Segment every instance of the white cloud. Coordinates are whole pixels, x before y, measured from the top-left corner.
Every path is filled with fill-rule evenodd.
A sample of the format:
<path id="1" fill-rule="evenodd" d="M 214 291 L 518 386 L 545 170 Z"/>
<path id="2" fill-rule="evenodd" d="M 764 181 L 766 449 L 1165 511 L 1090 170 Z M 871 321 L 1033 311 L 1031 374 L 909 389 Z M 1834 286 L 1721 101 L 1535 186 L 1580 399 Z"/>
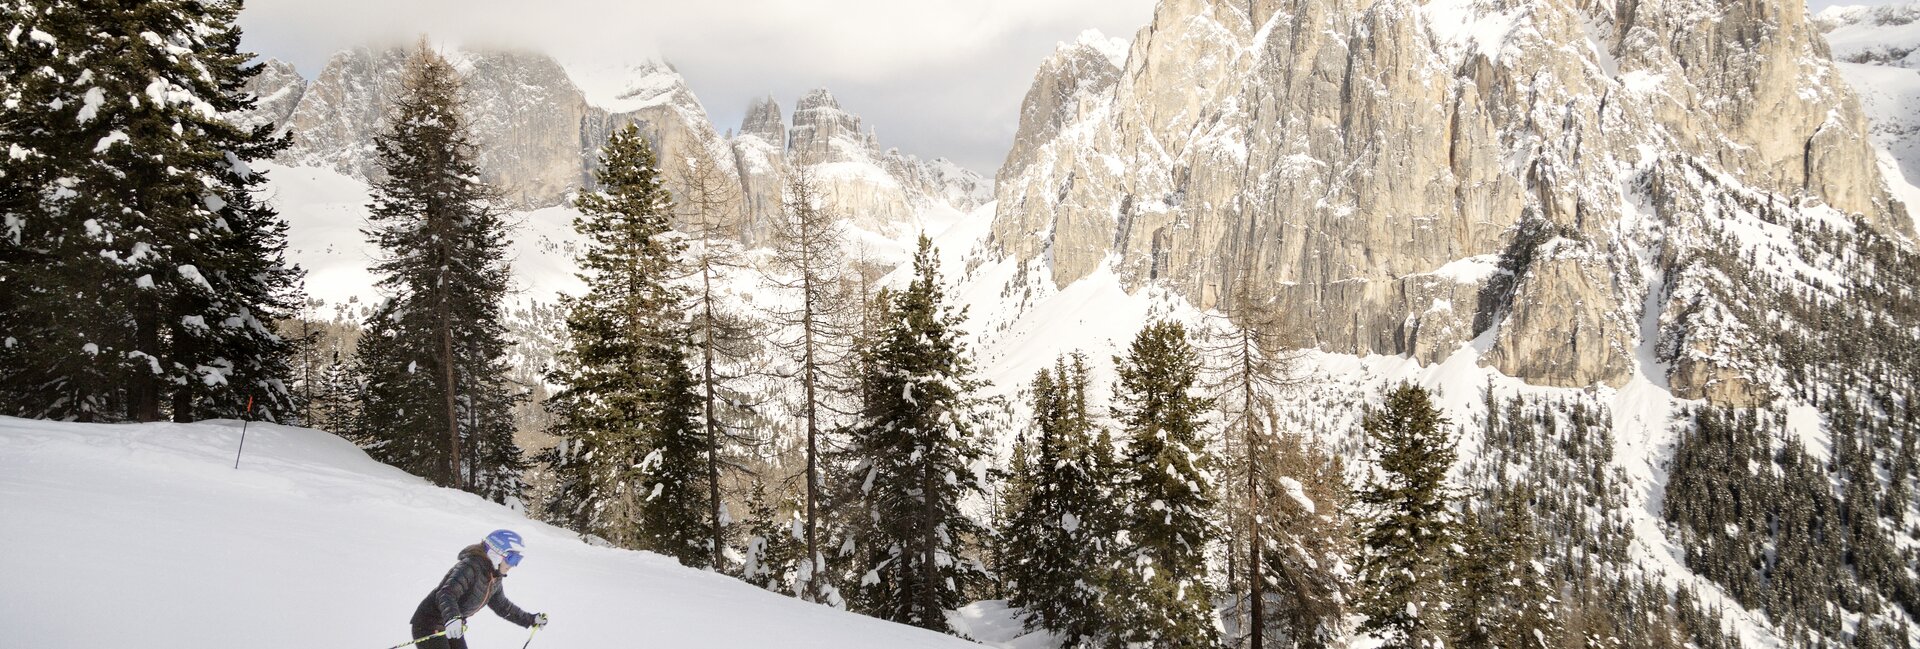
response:
<path id="1" fill-rule="evenodd" d="M 625 2 L 578 0 L 523 1 L 499 0 L 253 0 L 240 16 L 250 51 L 291 61 L 311 78 L 332 52 L 355 45 L 406 42 L 423 33 L 438 41 L 538 49 L 567 61 L 624 62 L 663 55 L 680 69 L 722 129 L 736 125 L 748 99 L 771 92 L 788 110 L 797 95 L 812 87 L 829 86 L 847 107 L 878 129 L 882 143 L 925 157 L 945 156 L 990 175 L 999 164 L 1016 126 L 1018 105 L 1036 67 L 1058 41 L 1070 40 L 1088 26 L 1127 38 L 1150 20 L 1153 0 L 641 0 Z"/>

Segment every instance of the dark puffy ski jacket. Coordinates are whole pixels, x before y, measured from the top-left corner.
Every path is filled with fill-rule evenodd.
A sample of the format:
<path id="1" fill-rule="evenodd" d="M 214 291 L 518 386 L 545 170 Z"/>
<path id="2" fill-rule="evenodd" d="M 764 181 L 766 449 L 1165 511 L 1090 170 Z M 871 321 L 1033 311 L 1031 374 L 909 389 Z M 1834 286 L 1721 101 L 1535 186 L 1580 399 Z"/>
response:
<path id="1" fill-rule="evenodd" d="M 418 606 L 411 621 L 414 624 L 438 627 L 457 617 L 464 618 L 475 614 L 484 606 L 489 607 L 499 616 L 522 627 L 530 627 L 535 621 L 534 616 L 515 606 L 504 594 L 502 581 L 505 577 L 489 561 L 484 545 L 476 544 L 465 548 L 458 555 L 458 563 L 450 570 L 439 584 Z"/>

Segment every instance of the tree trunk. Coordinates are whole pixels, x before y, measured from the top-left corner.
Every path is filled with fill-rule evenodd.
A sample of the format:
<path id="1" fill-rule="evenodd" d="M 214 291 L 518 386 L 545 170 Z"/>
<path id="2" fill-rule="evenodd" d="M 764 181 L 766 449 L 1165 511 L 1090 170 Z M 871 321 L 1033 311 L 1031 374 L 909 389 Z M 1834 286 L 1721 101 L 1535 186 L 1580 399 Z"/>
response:
<path id="1" fill-rule="evenodd" d="M 141 422 L 151 422 L 160 420 L 160 379 L 143 367 L 133 373 L 128 406 L 130 419 Z M 158 306 L 152 299 L 143 296 L 135 313 L 135 347 L 142 352 L 159 355 L 159 338 L 157 318 Z"/>
<path id="2" fill-rule="evenodd" d="M 444 294 L 440 298 L 440 315 L 441 363 L 443 371 L 445 413 L 447 424 L 449 449 L 448 464 L 448 484 L 454 488 L 463 489 L 465 485 L 460 469 L 461 465 L 461 448 L 457 415 L 454 361 L 450 317 Z"/>
<path id="3" fill-rule="evenodd" d="M 803 270 L 803 284 L 804 302 L 802 318 L 803 338 L 803 360 L 802 373 L 807 446 L 806 540 L 809 568 L 804 599 L 808 601 L 818 601 L 820 573 L 823 567 L 817 544 L 818 443 L 816 400 L 813 313 L 814 305 L 813 281 L 810 270 Z"/>
<path id="4" fill-rule="evenodd" d="M 919 469 L 922 495 L 921 556 L 921 587 L 919 608 L 914 621 L 925 628 L 945 631 L 944 612 L 938 597 L 939 568 L 935 560 L 938 549 L 937 531 L 939 520 L 934 502 L 935 479 L 929 463 L 924 455 Z"/>
<path id="5" fill-rule="evenodd" d="M 722 569 L 723 530 L 721 520 L 721 500 L 719 486 L 718 438 L 715 418 L 714 355 L 713 333 L 714 329 L 713 299 L 710 281 L 711 269 L 703 264 L 702 268 L 703 292 L 703 305 L 706 329 L 703 339 L 703 359 L 704 413 L 707 441 L 711 528 L 711 544 L 710 567 L 717 572 Z"/>
<path id="6" fill-rule="evenodd" d="M 1249 532 L 1249 562 L 1247 567 L 1250 604 L 1251 649 L 1264 649 L 1264 611 L 1262 569 L 1262 540 L 1260 520 L 1261 505 L 1258 478 L 1259 443 L 1255 417 L 1256 399 L 1253 378 L 1254 367 L 1251 330 L 1242 333 L 1243 407 L 1243 424 L 1245 428 L 1244 451 L 1246 458 L 1246 502 Z"/>

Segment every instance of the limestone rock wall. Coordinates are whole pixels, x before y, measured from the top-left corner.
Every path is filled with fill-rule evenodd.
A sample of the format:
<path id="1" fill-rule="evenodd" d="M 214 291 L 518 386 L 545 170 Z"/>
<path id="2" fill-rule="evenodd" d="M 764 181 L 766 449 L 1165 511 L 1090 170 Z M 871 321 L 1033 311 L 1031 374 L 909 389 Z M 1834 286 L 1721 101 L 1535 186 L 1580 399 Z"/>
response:
<path id="1" fill-rule="evenodd" d="M 1837 209 L 1889 230 L 1908 227 L 1880 181 L 1860 111 L 1797 2 L 1764 0 L 1729 5 L 1708 0 L 1254 0 L 1165 0 L 1137 36 L 1116 81 L 1067 47 L 1043 64 L 1024 105 L 1020 131 L 999 177 L 993 246 L 1016 259 L 1047 258 L 1056 284 L 1066 285 L 1109 263 L 1127 285 L 1167 284 L 1205 308 L 1241 277 L 1283 305 L 1295 344 L 1348 353 L 1403 353 L 1434 362 L 1473 340 L 1500 371 L 1548 386 L 1620 385 L 1635 369 L 1636 345 L 1649 336 L 1721 340 L 1730 328 L 1688 314 L 1643 332 L 1643 313 L 1662 310 L 1688 279 L 1686 246 L 1708 241 L 1690 230 L 1720 228 L 1726 221 L 1699 221 L 1698 211 L 1750 216 L 1753 204 L 1726 196 L 1752 193 L 1799 211 Z M 1717 344 L 1667 347 L 1677 393 L 1703 391 L 1697 381 L 1728 382 L 1725 369 L 1742 365 Z M 1656 178 L 1682 176 L 1697 184 L 1665 183 L 1666 194 L 1648 190 Z"/>

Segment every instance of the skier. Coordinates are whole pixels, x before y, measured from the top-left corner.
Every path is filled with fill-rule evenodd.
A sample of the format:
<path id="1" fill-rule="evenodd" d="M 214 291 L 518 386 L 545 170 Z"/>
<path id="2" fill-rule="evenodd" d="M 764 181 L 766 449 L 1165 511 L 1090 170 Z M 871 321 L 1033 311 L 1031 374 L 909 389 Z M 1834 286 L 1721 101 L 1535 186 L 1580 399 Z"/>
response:
<path id="1" fill-rule="evenodd" d="M 456 564 L 418 606 L 411 620 L 412 633 L 415 638 L 434 636 L 418 642 L 425 649 L 467 649 L 463 636 L 466 626 L 465 618 L 478 612 L 483 605 L 489 607 L 500 617 L 523 627 L 542 627 L 549 621 L 545 614 L 530 614 L 510 602 L 505 595 L 501 581 L 509 570 L 522 560 L 523 539 L 514 531 L 502 529 L 489 533 L 483 542 L 461 549 Z"/>

